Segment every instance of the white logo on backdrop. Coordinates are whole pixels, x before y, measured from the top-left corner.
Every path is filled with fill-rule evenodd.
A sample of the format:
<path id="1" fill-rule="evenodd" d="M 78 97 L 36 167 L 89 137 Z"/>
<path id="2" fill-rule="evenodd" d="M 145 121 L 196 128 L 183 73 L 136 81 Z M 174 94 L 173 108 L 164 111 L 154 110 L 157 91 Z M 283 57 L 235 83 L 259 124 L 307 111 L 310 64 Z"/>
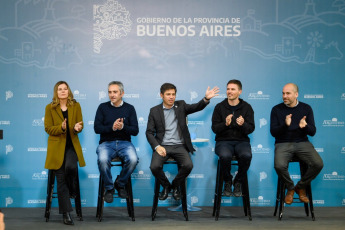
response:
<path id="1" fill-rule="evenodd" d="M 320 153 L 324 152 L 324 148 L 315 148 L 315 150 L 319 153 Z"/>
<path id="2" fill-rule="evenodd" d="M 13 204 L 13 199 L 10 197 L 6 197 L 8 198 L 5 198 L 6 203 L 6 207 L 9 207 L 7 206 Z"/>
<path id="3" fill-rule="evenodd" d="M 268 153 L 270 152 L 270 148 L 264 148 L 262 144 L 258 144 L 257 147 L 252 147 L 252 152 L 255 153 Z"/>
<path id="4" fill-rule="evenodd" d="M 191 199 L 191 206 L 194 206 L 192 205 L 198 203 L 198 197 L 196 196 L 192 196 Z"/>
<path id="5" fill-rule="evenodd" d="M 10 125 L 10 121 L 0 121 L 0 125 Z"/>
<path id="6" fill-rule="evenodd" d="M 324 205 L 325 203 L 325 201 L 323 200 L 313 200 L 313 204 L 315 204 Z"/>
<path id="7" fill-rule="evenodd" d="M 324 95 L 322 94 L 305 94 L 304 97 L 306 99 L 323 99 L 324 97 Z"/>
<path id="8" fill-rule="evenodd" d="M 76 90 L 72 93 L 74 94 L 74 98 L 77 100 L 81 100 L 86 99 L 86 94 L 79 93 L 81 92 L 78 90 Z"/>
<path id="9" fill-rule="evenodd" d="M 48 179 L 48 175 L 46 171 L 41 171 L 43 172 L 35 173 L 32 175 L 32 180 L 44 180 Z"/>
<path id="10" fill-rule="evenodd" d="M 103 40 L 110 40 L 119 39 L 127 35 L 131 30 L 132 23 L 129 12 L 120 4 L 116 1 L 112 0 L 108 0 L 104 5 L 93 5 L 93 16 L 94 22 L 93 26 L 94 32 L 94 53 L 100 53 L 103 45 Z"/>
<path id="11" fill-rule="evenodd" d="M 28 94 L 28 98 L 47 98 L 47 94 Z"/>
<path id="12" fill-rule="evenodd" d="M 262 118 L 258 121 L 260 121 L 260 128 L 262 128 L 262 127 L 267 125 L 267 120 L 264 118 Z"/>
<path id="13" fill-rule="evenodd" d="M 250 93 L 248 97 L 249 100 L 266 100 L 270 99 L 270 95 L 266 94 L 265 94 L 261 91 L 256 92 L 258 93 Z"/>
<path id="14" fill-rule="evenodd" d="M 192 101 L 198 97 L 198 93 L 194 91 L 191 91 L 190 94 L 190 100 Z"/>
<path id="15" fill-rule="evenodd" d="M 342 147 L 341 152 L 343 154 L 345 154 L 345 147 Z"/>
<path id="16" fill-rule="evenodd" d="M 338 121 L 338 119 L 337 118 L 333 118 L 330 120 L 324 120 L 323 123 L 323 127 L 344 127 L 345 122 L 343 121 Z"/>
<path id="17" fill-rule="evenodd" d="M 330 174 L 324 174 L 323 179 L 324 180 L 344 180 L 345 178 L 345 176 L 344 175 L 340 175 L 336 172 L 335 171 Z"/>
<path id="18" fill-rule="evenodd" d="M 10 179 L 10 175 L 8 174 L 4 174 L 6 175 L 0 175 L 0 179 Z"/>
<path id="19" fill-rule="evenodd" d="M 99 94 L 99 101 L 107 97 L 105 96 L 107 95 L 106 92 L 102 91 L 100 91 Z"/>
<path id="20" fill-rule="evenodd" d="M 139 171 L 137 172 L 139 173 L 132 173 L 131 178 L 136 179 L 142 179 L 146 180 L 147 179 L 151 179 L 151 173 L 146 173 L 142 170 L 141 170 Z"/>
<path id="21" fill-rule="evenodd" d="M 147 125 L 147 121 L 143 118 L 145 117 L 140 117 L 139 116 L 138 121 L 139 126 L 146 126 Z"/>
<path id="22" fill-rule="evenodd" d="M 271 201 L 269 200 L 265 200 L 263 196 L 258 196 L 258 198 L 250 198 L 250 202 L 254 204 L 261 205 L 269 205 Z"/>
<path id="23" fill-rule="evenodd" d="M 263 171 L 264 172 L 260 172 L 260 182 L 265 179 L 267 178 L 267 173 Z"/>
<path id="24" fill-rule="evenodd" d="M 32 126 L 44 126 L 44 117 L 40 118 L 42 119 L 34 119 L 32 123 Z"/>
<path id="25" fill-rule="evenodd" d="M 6 155 L 11 152 L 13 152 L 13 146 L 11 145 L 6 145 Z"/>
<path id="26" fill-rule="evenodd" d="M 341 100 L 345 100 L 345 94 L 344 92 L 341 96 Z"/>
<path id="27" fill-rule="evenodd" d="M 6 101 L 9 99 L 13 98 L 13 92 L 11 91 L 6 91 Z"/>

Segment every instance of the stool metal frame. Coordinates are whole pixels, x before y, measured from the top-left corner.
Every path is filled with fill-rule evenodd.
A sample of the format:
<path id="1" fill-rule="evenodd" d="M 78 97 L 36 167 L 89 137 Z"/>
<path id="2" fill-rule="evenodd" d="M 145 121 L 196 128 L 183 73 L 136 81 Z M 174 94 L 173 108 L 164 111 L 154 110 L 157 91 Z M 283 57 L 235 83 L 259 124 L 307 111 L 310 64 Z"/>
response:
<path id="1" fill-rule="evenodd" d="M 56 174 L 55 170 L 49 170 L 48 173 L 47 193 L 46 202 L 45 214 L 44 217 L 46 218 L 46 222 L 48 222 L 50 217 L 52 200 L 53 198 L 57 198 L 57 192 L 54 192 L 54 186 L 55 182 Z M 81 222 L 83 220 L 81 206 L 80 190 L 79 183 L 79 177 L 77 173 L 77 178 L 76 197 L 74 198 L 75 202 L 75 207 L 77 216 Z"/>
<path id="2" fill-rule="evenodd" d="M 159 194 L 160 184 L 157 179 L 155 179 L 154 192 L 153 203 L 151 217 L 152 217 L 152 221 L 154 221 L 157 213 L 158 200 Z M 186 221 L 188 221 L 187 204 L 186 185 L 186 183 L 184 183 L 180 185 L 181 196 L 182 208 L 183 213 Z M 173 158 L 169 158 L 164 164 L 177 164 L 177 163 Z"/>
<path id="3" fill-rule="evenodd" d="M 217 170 L 216 184 L 215 188 L 214 203 L 213 212 L 212 216 L 215 216 L 215 220 L 217 221 L 219 217 L 221 204 L 221 200 L 222 196 L 224 196 L 222 192 L 223 190 L 223 186 L 224 180 L 223 175 L 223 171 L 220 164 L 220 159 L 218 159 Z M 245 216 L 248 216 L 249 220 L 252 220 L 250 204 L 249 188 L 247 174 L 246 175 L 243 182 L 242 180 L 242 195 L 243 207 Z M 231 162 L 231 165 L 237 165 L 238 167 L 238 161 L 237 159 L 234 155 Z"/>
<path id="4" fill-rule="evenodd" d="M 287 188 L 285 184 L 281 179 L 282 178 L 278 177 L 277 189 L 276 202 L 274 214 L 275 217 L 276 215 L 279 207 L 279 211 L 278 220 L 282 219 L 285 203 L 285 196 Z M 315 219 L 313 204 L 312 193 L 311 189 L 311 185 L 310 184 L 306 186 L 306 194 L 309 199 L 309 203 L 306 203 L 301 202 L 298 197 L 294 197 L 293 200 L 294 203 L 303 203 L 306 215 L 307 216 L 309 216 L 309 209 L 310 211 L 313 222 Z M 305 175 L 304 174 L 307 169 L 308 165 L 302 162 L 298 159 L 297 158 L 293 158 L 289 163 L 299 163 L 301 175 Z"/>
<path id="5" fill-rule="evenodd" d="M 97 205 L 96 218 L 97 216 L 99 222 L 101 222 L 103 218 L 104 200 L 105 190 L 104 186 L 104 182 L 102 177 L 100 174 L 99 179 L 99 185 L 98 194 Z M 134 211 L 133 198 L 133 194 L 132 187 L 131 178 L 130 176 L 126 185 L 126 190 L 128 195 L 126 199 L 127 209 L 129 217 L 131 217 L 132 221 L 135 221 Z M 115 157 L 117 158 L 112 159 L 111 167 L 118 166 L 123 166 L 123 163 L 119 157 Z M 120 198 L 117 192 L 115 192 L 114 197 L 115 198 Z"/>

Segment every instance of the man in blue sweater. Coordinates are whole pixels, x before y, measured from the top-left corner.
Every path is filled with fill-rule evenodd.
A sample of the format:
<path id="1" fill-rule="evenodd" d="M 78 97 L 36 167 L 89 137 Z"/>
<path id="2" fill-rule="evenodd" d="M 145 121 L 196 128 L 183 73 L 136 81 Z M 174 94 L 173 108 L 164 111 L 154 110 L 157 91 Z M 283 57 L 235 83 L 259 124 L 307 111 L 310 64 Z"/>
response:
<path id="1" fill-rule="evenodd" d="M 284 182 L 288 190 L 285 199 L 285 204 L 291 204 L 293 201 L 293 196 L 295 191 L 299 195 L 299 199 L 304 203 L 308 203 L 309 199 L 306 195 L 305 187 L 318 175 L 323 167 L 323 162 L 313 145 L 308 140 L 307 135 L 314 136 L 316 132 L 314 117 L 312 109 L 309 105 L 297 100 L 298 96 L 298 88 L 296 84 L 289 83 L 284 86 L 282 94 L 283 102 L 273 107 L 271 113 L 271 118 L 270 131 L 273 137 L 275 137 L 275 151 L 274 166 L 278 175 Z M 308 165 L 306 172 L 301 176 L 301 180 L 294 187 L 294 183 L 291 179 L 288 169 L 289 162 L 293 157 L 297 157 L 301 161 Z"/>
<path id="2" fill-rule="evenodd" d="M 94 123 L 94 129 L 97 134 L 100 134 L 100 140 L 96 152 L 98 156 L 98 165 L 101 176 L 102 175 L 106 192 L 104 198 L 107 203 L 111 203 L 113 201 L 114 187 L 118 192 L 120 197 L 125 198 L 128 196 L 125 187 L 138 162 L 138 158 L 135 147 L 131 142 L 131 136 L 136 136 L 139 131 L 137 117 L 135 109 L 133 106 L 123 101 L 122 98 L 124 94 L 124 88 L 122 83 L 118 81 L 111 81 L 108 86 L 108 93 L 110 101 L 100 104 L 97 110 Z M 120 157 L 123 163 L 122 170 L 117 180 L 113 183 L 111 172 L 111 160 L 116 157 Z"/>

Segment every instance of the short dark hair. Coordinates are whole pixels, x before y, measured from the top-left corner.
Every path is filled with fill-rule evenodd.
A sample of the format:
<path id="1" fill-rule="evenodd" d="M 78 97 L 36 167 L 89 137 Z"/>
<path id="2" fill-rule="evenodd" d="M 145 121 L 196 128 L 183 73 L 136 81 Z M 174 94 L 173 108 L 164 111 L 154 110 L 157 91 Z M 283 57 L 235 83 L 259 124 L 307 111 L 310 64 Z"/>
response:
<path id="1" fill-rule="evenodd" d="M 234 79 L 230 80 L 227 84 L 227 85 L 232 84 L 236 84 L 238 86 L 239 90 L 242 90 L 242 85 L 241 81 L 236 79 Z"/>
<path id="2" fill-rule="evenodd" d="M 160 93 L 163 94 L 168 90 L 172 89 L 176 90 L 175 91 L 176 94 L 177 92 L 176 86 L 170 83 L 165 83 L 161 86 L 160 91 Z"/>

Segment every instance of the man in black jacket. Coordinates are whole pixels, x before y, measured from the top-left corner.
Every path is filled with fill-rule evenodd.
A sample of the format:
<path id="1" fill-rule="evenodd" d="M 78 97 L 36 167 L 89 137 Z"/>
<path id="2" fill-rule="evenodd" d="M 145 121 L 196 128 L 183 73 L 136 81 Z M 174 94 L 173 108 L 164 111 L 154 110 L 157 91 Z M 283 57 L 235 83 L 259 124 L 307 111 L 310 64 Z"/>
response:
<path id="1" fill-rule="evenodd" d="M 227 84 L 227 99 L 217 104 L 214 110 L 212 118 L 212 129 L 216 136 L 215 138 L 216 142 L 215 153 L 219 156 L 222 172 L 223 170 L 224 182 L 224 189 L 223 194 L 226 196 L 231 196 L 232 190 L 231 160 L 234 154 L 237 157 L 239 165 L 237 174 L 234 180 L 234 187 L 233 194 L 237 197 L 242 195 L 242 183 L 245 176 L 250 165 L 252 156 L 250 141 L 248 135 L 253 132 L 255 128 L 254 117 L 254 112 L 252 108 L 249 104 L 239 97 L 242 92 L 242 85 L 240 81 L 235 79 L 229 81 Z"/>
<path id="2" fill-rule="evenodd" d="M 164 102 L 150 109 L 146 133 L 147 139 L 153 150 L 153 153 L 150 168 L 153 174 L 163 187 L 163 189 L 159 197 L 160 200 L 164 200 L 168 197 L 168 193 L 173 189 L 173 196 L 175 200 L 179 200 L 181 196 L 179 189 L 180 184 L 184 183 L 185 179 L 190 173 L 193 167 L 189 152 L 193 152 L 195 151 L 191 142 L 190 134 L 187 125 L 187 115 L 202 110 L 209 104 L 209 100 L 215 96 L 217 96 L 219 91 L 218 86 L 211 89 L 207 88 L 205 97 L 197 103 L 193 104 L 186 104 L 184 100 L 176 101 L 176 87 L 170 83 L 164 83 L 160 89 L 160 95 Z M 178 172 L 171 184 L 163 172 L 163 164 L 170 157 L 174 158 L 179 166 Z"/>

